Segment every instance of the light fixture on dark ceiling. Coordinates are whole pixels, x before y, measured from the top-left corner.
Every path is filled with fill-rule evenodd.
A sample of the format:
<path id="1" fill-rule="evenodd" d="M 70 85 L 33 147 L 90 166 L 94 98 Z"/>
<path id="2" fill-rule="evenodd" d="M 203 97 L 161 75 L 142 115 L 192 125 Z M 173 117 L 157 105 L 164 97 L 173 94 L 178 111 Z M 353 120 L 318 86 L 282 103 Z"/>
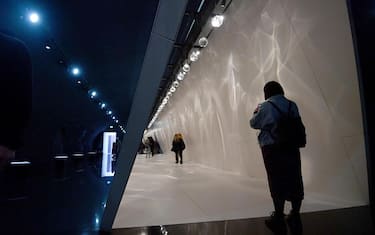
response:
<path id="1" fill-rule="evenodd" d="M 36 24 L 40 22 L 40 18 L 39 14 L 35 12 L 31 12 L 28 17 L 29 21 L 33 24 Z"/>
<path id="2" fill-rule="evenodd" d="M 202 48 L 203 48 L 207 47 L 208 43 L 208 39 L 205 37 L 201 37 L 198 42 L 199 46 Z"/>
<path id="3" fill-rule="evenodd" d="M 98 94 L 96 90 L 91 90 L 89 91 L 90 97 L 91 99 L 92 97 L 92 99 L 96 97 L 97 97 Z"/>
<path id="4" fill-rule="evenodd" d="M 222 0 L 221 3 L 221 5 L 220 6 L 224 8 L 226 5 L 226 0 Z"/>
<path id="5" fill-rule="evenodd" d="M 106 103 L 101 103 L 99 104 L 101 109 L 104 109 L 106 107 Z"/>
<path id="6" fill-rule="evenodd" d="M 216 15 L 212 17 L 211 22 L 212 27 L 216 28 L 220 27 L 223 24 L 224 20 L 224 16 L 222 15 Z"/>
<path id="7" fill-rule="evenodd" d="M 74 77 L 78 77 L 74 81 L 77 86 L 86 92 L 89 92 L 89 96 L 95 103 L 99 103 L 99 107 L 106 112 L 107 115 L 111 116 L 112 120 L 114 120 L 118 124 L 117 126 L 125 133 L 124 128 L 119 124 L 119 120 L 112 116 L 112 111 L 107 109 L 107 105 L 97 97 L 99 93 L 95 90 L 93 90 L 86 80 L 82 76 L 82 72 L 80 67 L 69 62 L 70 60 L 65 55 L 54 39 L 50 37 L 42 44 L 44 50 L 49 51 L 54 50 L 52 51 L 56 52 L 58 64 L 64 67 L 66 72 Z M 42 20 L 39 14 L 35 11 L 31 11 L 26 8 L 26 16 L 28 17 L 21 16 L 21 20 L 22 19 L 26 18 L 27 21 L 34 25 L 39 24 Z M 45 30 L 48 35 L 49 33 L 49 29 L 45 25 Z"/>
<path id="8" fill-rule="evenodd" d="M 81 72 L 80 68 L 76 66 L 72 66 L 71 69 L 71 73 L 72 75 L 77 77 L 78 76 L 82 73 Z"/>

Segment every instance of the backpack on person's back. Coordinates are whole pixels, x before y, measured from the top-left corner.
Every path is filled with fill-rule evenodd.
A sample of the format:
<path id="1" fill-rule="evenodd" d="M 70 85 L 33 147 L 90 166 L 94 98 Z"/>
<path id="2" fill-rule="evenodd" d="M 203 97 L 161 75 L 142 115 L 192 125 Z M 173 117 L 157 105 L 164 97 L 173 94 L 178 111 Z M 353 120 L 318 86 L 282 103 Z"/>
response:
<path id="1" fill-rule="evenodd" d="M 290 115 L 291 106 L 292 102 L 288 100 L 289 104 L 287 113 L 282 112 L 280 108 L 276 104 L 271 101 L 267 101 L 279 112 L 280 116 L 273 133 L 271 131 L 271 137 L 275 140 L 276 144 L 284 146 L 296 147 L 301 148 L 306 146 L 306 137 L 305 128 L 302 122 L 301 117 L 294 117 Z"/>

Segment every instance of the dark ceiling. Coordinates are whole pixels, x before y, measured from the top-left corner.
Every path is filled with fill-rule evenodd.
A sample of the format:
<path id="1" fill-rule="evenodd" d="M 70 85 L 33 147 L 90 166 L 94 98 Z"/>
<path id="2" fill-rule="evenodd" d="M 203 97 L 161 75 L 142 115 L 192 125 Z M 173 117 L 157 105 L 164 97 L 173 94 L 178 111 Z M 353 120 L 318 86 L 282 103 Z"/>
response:
<path id="1" fill-rule="evenodd" d="M 114 124 L 110 119 L 89 96 L 86 91 L 80 88 L 76 81 L 68 72 L 66 66 L 73 64 L 79 65 L 83 71 L 81 79 L 85 79 L 90 87 L 97 89 L 99 98 L 107 103 L 121 123 L 125 126 L 130 109 L 157 6 L 158 0 L 137 1 L 133 0 L 97 1 L 82 0 L 78 1 L 62 0 L 40 0 L 30 1 L 0 0 L 0 31 L 23 40 L 31 53 L 33 65 L 33 113 L 30 128 L 27 133 L 26 151 L 29 155 L 42 154 L 42 149 L 55 144 L 56 138 L 64 127 L 64 133 L 68 132 L 73 142 L 83 138 L 90 139 L 101 130 L 110 124 Z M 33 25 L 25 18 L 30 10 L 36 10 L 41 15 L 41 22 L 37 25 Z M 48 51 L 43 48 L 47 41 L 53 41 L 52 50 Z M 82 146 L 75 148 L 73 143 L 69 151 L 83 151 Z M 64 59 L 64 64 L 59 64 L 60 59 Z M 45 140 L 35 141 L 41 137 Z M 48 154 L 55 151 L 51 149 Z"/>
<path id="2" fill-rule="evenodd" d="M 93 140 L 96 136 L 110 125 L 117 126 L 105 112 L 99 108 L 99 102 L 104 101 L 119 121 L 125 127 L 131 107 L 134 94 L 137 84 L 159 0 L 122 0 L 100 1 L 81 0 L 77 1 L 69 0 L 0 0 L 0 31 L 23 40 L 30 51 L 33 65 L 33 110 L 31 123 L 26 135 L 25 147 L 18 154 L 22 156 L 50 156 L 50 154 L 89 151 L 93 149 Z M 197 38 L 203 25 L 218 0 L 190 0 L 178 34 L 175 48 L 170 57 L 170 65 L 165 68 L 165 74 L 161 81 L 158 96 L 154 103 L 156 108 L 169 85 L 174 79 L 175 73 Z M 84 82 L 78 85 L 76 79 L 68 71 L 71 65 L 79 65 L 83 74 L 78 78 Z M 39 24 L 33 25 L 26 19 L 31 11 L 37 11 L 40 15 L 41 20 Z M 91 89 L 97 89 L 98 97 L 92 100 L 87 92 Z M 52 46 L 52 50 L 45 50 L 46 43 Z"/>

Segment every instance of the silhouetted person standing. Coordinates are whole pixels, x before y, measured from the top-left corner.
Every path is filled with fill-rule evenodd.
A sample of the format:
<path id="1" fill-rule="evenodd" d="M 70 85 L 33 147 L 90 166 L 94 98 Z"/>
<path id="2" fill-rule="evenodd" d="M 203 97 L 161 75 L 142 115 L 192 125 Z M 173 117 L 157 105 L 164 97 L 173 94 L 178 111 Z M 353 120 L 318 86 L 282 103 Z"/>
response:
<path id="1" fill-rule="evenodd" d="M 175 152 L 176 164 L 179 162 L 181 163 L 179 164 L 183 164 L 183 153 L 182 155 L 184 148 L 185 150 L 185 144 L 183 140 L 182 134 L 180 133 L 176 133 L 174 136 L 174 138 L 172 144 L 172 151 Z"/>
<path id="2" fill-rule="evenodd" d="M 283 89 L 279 83 L 271 81 L 264 86 L 265 101 L 256 108 L 250 122 L 250 126 L 255 129 L 260 129 L 260 133 L 258 139 L 261 149 L 267 174 L 269 187 L 275 208 L 275 212 L 265 221 L 267 226 L 274 232 L 281 234 L 286 234 L 286 225 L 284 219 L 284 205 L 286 200 L 292 202 L 292 209 L 287 219 L 293 234 L 302 234 L 302 226 L 300 218 L 300 210 L 302 201 L 304 197 L 304 193 L 301 169 L 301 164 L 299 147 L 278 143 L 276 133 L 277 126 L 282 115 L 289 115 L 294 118 L 299 118 L 299 112 L 296 103 L 285 98 Z"/>
<path id="3" fill-rule="evenodd" d="M 147 138 L 148 142 L 147 142 L 151 152 L 151 156 L 153 156 L 155 153 L 155 143 L 154 139 L 150 136 L 148 137 Z"/>
<path id="4" fill-rule="evenodd" d="M 21 147 L 23 143 L 23 139 L 24 131 L 27 125 L 31 115 L 32 97 L 32 67 L 30 57 L 28 51 L 23 43 L 16 39 L 0 33 L 0 98 L 1 104 L 0 125 L 0 169 L 15 156 L 15 151 Z"/>

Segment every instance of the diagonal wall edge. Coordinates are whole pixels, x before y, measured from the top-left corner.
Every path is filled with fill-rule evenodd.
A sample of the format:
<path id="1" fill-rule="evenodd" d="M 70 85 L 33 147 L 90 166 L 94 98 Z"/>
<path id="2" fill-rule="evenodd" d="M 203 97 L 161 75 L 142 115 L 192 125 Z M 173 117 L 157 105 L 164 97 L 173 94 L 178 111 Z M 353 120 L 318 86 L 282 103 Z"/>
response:
<path id="1" fill-rule="evenodd" d="M 110 231 L 111 229 L 126 186 L 135 160 L 138 147 L 144 130 L 147 126 L 159 85 L 170 56 L 186 7 L 188 0 L 160 0 L 156 14 L 146 53 L 143 64 L 126 128 L 127 133 L 123 137 L 121 150 L 117 164 L 117 168 L 108 197 L 101 224 L 101 231 Z"/>

